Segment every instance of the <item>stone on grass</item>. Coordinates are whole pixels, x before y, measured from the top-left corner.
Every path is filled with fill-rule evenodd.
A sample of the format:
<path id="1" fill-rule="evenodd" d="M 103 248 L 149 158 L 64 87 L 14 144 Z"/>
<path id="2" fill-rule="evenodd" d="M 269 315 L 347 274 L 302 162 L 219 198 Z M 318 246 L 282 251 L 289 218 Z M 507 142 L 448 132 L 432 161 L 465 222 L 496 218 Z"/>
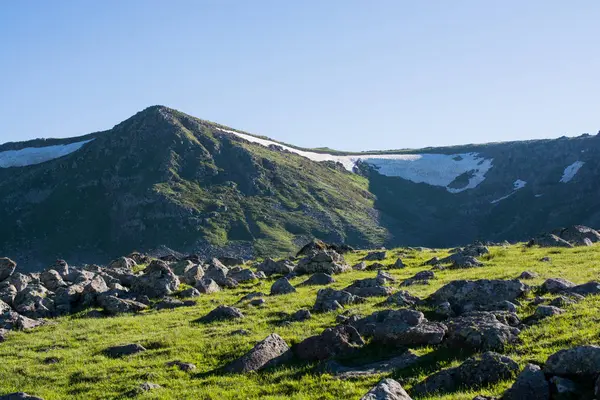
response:
<path id="1" fill-rule="evenodd" d="M 360 400 L 411 400 L 411 398 L 408 394 L 398 382 L 390 378 L 387 378 L 382 380 L 366 394 Z"/>
<path id="2" fill-rule="evenodd" d="M 196 283 L 195 288 L 196 289 L 201 293 L 208 294 L 217 292 L 221 291 L 219 286 L 214 280 L 206 278 L 202 278 L 201 280 Z"/>
<path id="3" fill-rule="evenodd" d="M 0 400 L 43 400 L 42 398 L 30 395 L 24 392 L 15 392 L 17 393 L 13 393 L 0 396 Z"/>
<path id="4" fill-rule="evenodd" d="M 503 394 L 503 400 L 520 400 L 524 399 L 531 400 L 550 400 L 550 387 L 545 378 L 544 374 L 539 366 L 532 364 L 527 364 L 511 387 Z"/>
<path id="5" fill-rule="evenodd" d="M 327 285 L 335 282 L 334 278 L 330 275 L 325 273 L 315 273 L 309 278 L 305 281 L 300 284 L 301 286 L 322 285 Z"/>
<path id="6" fill-rule="evenodd" d="M 147 350 L 141 345 L 139 344 L 127 344 L 123 345 L 110 347 L 104 350 L 105 355 L 112 358 L 117 358 L 136 354 Z"/>
<path id="7" fill-rule="evenodd" d="M 283 277 L 275 281 L 271 287 L 270 291 L 270 295 L 279 295 L 292 293 L 296 292 L 296 290 L 290 283 L 287 278 Z"/>
<path id="8" fill-rule="evenodd" d="M 238 309 L 234 307 L 227 306 L 221 305 L 216 308 L 210 312 L 206 315 L 194 321 L 194 322 L 207 323 L 218 321 L 234 320 L 235 319 L 244 318 L 243 313 Z"/>
<path id="9" fill-rule="evenodd" d="M 224 367 L 224 372 L 235 373 L 245 373 L 253 371 L 258 371 L 270 367 L 279 365 L 289 360 L 292 356 L 290 349 L 286 342 L 278 334 L 271 334 L 265 339 L 254 346 L 248 353 Z"/>
<path id="10" fill-rule="evenodd" d="M 315 361 L 324 360 L 335 356 L 346 355 L 350 354 L 357 349 L 364 346 L 365 342 L 354 327 L 347 325 L 341 325 L 326 329 L 319 335 L 313 336 L 306 339 L 301 342 L 294 347 L 294 351 L 299 358 L 306 361 Z"/>

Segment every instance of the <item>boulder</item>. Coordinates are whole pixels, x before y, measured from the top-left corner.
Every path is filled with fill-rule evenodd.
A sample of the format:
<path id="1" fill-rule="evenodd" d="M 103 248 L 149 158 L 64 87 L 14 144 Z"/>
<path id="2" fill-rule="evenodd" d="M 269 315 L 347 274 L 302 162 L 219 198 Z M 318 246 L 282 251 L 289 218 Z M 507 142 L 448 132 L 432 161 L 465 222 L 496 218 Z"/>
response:
<path id="1" fill-rule="evenodd" d="M 188 288 L 179 293 L 179 297 L 184 298 L 192 298 L 199 297 L 201 294 L 199 290 L 195 288 Z"/>
<path id="2" fill-rule="evenodd" d="M 572 248 L 573 245 L 557 236 L 553 234 L 544 234 L 530 240 L 527 245 L 529 247 L 535 246 L 544 247 L 555 247 Z"/>
<path id="3" fill-rule="evenodd" d="M 289 360 L 292 356 L 290 349 L 286 342 L 278 334 L 271 334 L 265 339 L 254 346 L 248 353 L 224 367 L 224 372 L 235 373 L 245 373 L 253 371 L 258 371 L 270 367 L 279 365 Z"/>
<path id="4" fill-rule="evenodd" d="M 358 297 L 346 291 L 340 291 L 328 288 L 318 290 L 316 301 L 313 310 L 319 312 L 326 312 L 341 309 L 346 305 L 362 302 L 363 298 Z"/>
<path id="5" fill-rule="evenodd" d="M 300 284 L 302 286 L 308 286 L 315 285 L 313 286 L 322 285 L 327 285 L 335 282 L 335 280 L 331 275 L 324 273 L 316 273 L 312 275 L 308 278 L 308 279 Z"/>
<path id="6" fill-rule="evenodd" d="M 231 267 L 243 265 L 245 264 L 245 260 L 244 259 L 239 257 L 226 256 L 222 256 L 217 259 L 221 262 L 221 263 L 227 267 Z"/>
<path id="7" fill-rule="evenodd" d="M 187 284 L 191 286 L 195 286 L 204 276 L 204 270 L 201 266 L 196 264 L 190 263 L 184 269 L 182 276 L 182 281 Z"/>
<path id="8" fill-rule="evenodd" d="M 216 308 L 210 312 L 206 315 L 194 321 L 195 322 L 205 323 L 209 323 L 217 321 L 233 320 L 235 319 L 244 318 L 243 313 L 238 309 L 234 307 L 227 306 L 221 305 Z"/>
<path id="9" fill-rule="evenodd" d="M 513 302 L 527 293 L 529 289 L 526 285 L 517 280 L 490 280 L 484 279 L 475 281 L 465 280 L 458 280 L 450 282 L 439 289 L 428 298 L 428 301 L 433 304 L 439 304 L 445 302 L 449 302 L 452 306 L 454 311 L 459 314 L 465 310 L 476 310 L 505 301 Z"/>
<path id="10" fill-rule="evenodd" d="M 127 345 L 122 345 L 110 347 L 104 350 L 104 354 L 111 358 L 117 358 L 136 354 L 147 350 L 141 345 L 139 344 L 125 344 Z"/>
<path id="11" fill-rule="evenodd" d="M 52 294 L 45 287 L 40 284 L 30 284 L 22 291 L 17 294 L 13 301 L 13 308 L 19 313 L 30 318 L 44 318 L 53 316 L 55 309 L 54 301 L 47 295 Z"/>
<path id="12" fill-rule="evenodd" d="M 414 296 L 407 291 L 401 290 L 388 297 L 382 304 L 389 305 L 394 305 L 400 307 L 412 307 L 421 302 L 421 301 L 418 297 Z"/>
<path id="13" fill-rule="evenodd" d="M 526 279 L 524 280 L 534 279 L 538 277 L 538 274 L 534 272 L 528 271 L 524 271 L 519 275 L 519 279 Z"/>
<path id="14" fill-rule="evenodd" d="M 14 286 L 17 290 L 19 292 L 25 289 L 29 283 L 33 280 L 31 276 L 22 274 L 18 272 L 13 274 L 7 279 L 7 282 Z"/>
<path id="15" fill-rule="evenodd" d="M 100 306 L 104 309 L 104 311 L 110 315 L 115 315 L 123 313 L 138 312 L 143 310 L 147 308 L 147 306 L 137 301 L 119 298 L 115 296 L 110 295 L 108 296 L 99 296 L 98 298 Z"/>
<path id="16" fill-rule="evenodd" d="M 325 329 L 320 335 L 309 337 L 298 344 L 294 347 L 294 351 L 298 358 L 307 361 L 318 361 L 327 359 L 335 356 L 346 355 L 365 345 L 365 343 L 355 328 L 349 325 L 340 325 L 335 327 Z"/>
<path id="17" fill-rule="evenodd" d="M 585 226 L 579 225 L 575 225 L 561 230 L 556 233 L 560 238 L 572 244 L 577 245 L 586 245 L 586 242 L 593 243 L 600 242 L 600 233 L 593 229 Z"/>
<path id="18" fill-rule="evenodd" d="M 509 325 L 498 319 L 494 313 L 490 312 L 471 312 L 451 320 L 446 323 L 448 330 L 446 336 L 445 344 L 450 347 L 457 348 L 465 348 L 478 351 L 503 351 L 506 345 L 514 343 L 518 340 L 519 329 Z M 512 319 L 518 321 L 518 317 L 513 314 Z"/>
<path id="19" fill-rule="evenodd" d="M 188 372 L 192 371 L 196 369 L 196 365 L 195 365 L 191 363 L 187 363 L 176 360 L 177 361 L 172 361 L 165 364 L 169 367 L 176 367 L 180 370 L 184 372 Z"/>
<path id="20" fill-rule="evenodd" d="M 406 267 L 406 266 L 401 258 L 397 258 L 397 259 L 393 265 L 392 267 L 396 269 L 401 269 Z"/>
<path id="21" fill-rule="evenodd" d="M 180 283 L 178 278 L 169 267 L 166 262 L 159 260 L 154 260 L 146 268 L 141 276 L 137 277 L 133 284 L 132 289 L 135 293 L 145 295 L 151 298 L 159 298 L 167 296 L 178 289 Z"/>
<path id="22" fill-rule="evenodd" d="M 541 285 L 540 290 L 541 293 L 549 293 L 554 294 L 567 291 L 568 289 L 576 286 L 574 283 L 562 278 L 549 278 Z"/>
<path id="23" fill-rule="evenodd" d="M 233 272 L 231 271 L 229 272 L 228 277 L 229 277 L 240 283 L 254 281 L 259 279 L 259 276 L 256 274 L 251 270 L 246 268 L 247 269 L 241 269 L 238 271 Z"/>
<path id="24" fill-rule="evenodd" d="M 160 301 L 155 304 L 153 308 L 156 310 L 170 309 L 174 309 L 182 307 L 190 307 L 196 305 L 196 301 L 192 300 L 187 301 L 183 301 L 169 297 L 166 297 Z"/>
<path id="25" fill-rule="evenodd" d="M 398 382 L 389 378 L 387 378 L 382 380 L 366 394 L 360 400 L 411 400 L 411 398 L 403 388 Z"/>
<path id="26" fill-rule="evenodd" d="M 137 266 L 137 263 L 132 258 L 124 257 L 120 257 L 110 262 L 107 266 L 107 268 L 112 269 L 116 268 L 118 269 L 122 269 L 132 271 L 135 266 Z"/>
<path id="27" fill-rule="evenodd" d="M 206 278 L 202 278 L 201 280 L 196 283 L 195 288 L 196 289 L 201 293 L 208 294 L 217 292 L 221 291 L 219 286 L 214 280 Z"/>
<path id="28" fill-rule="evenodd" d="M 4 281 L 0 283 L 0 300 L 12 306 L 13 302 L 13 301 L 16 296 L 18 292 L 15 286 L 11 285 L 8 281 Z"/>
<path id="29" fill-rule="evenodd" d="M 61 259 L 57 259 L 52 265 L 47 268 L 47 270 L 53 269 L 53 270 L 57 271 L 64 280 L 68 280 L 68 275 L 69 277 L 70 271 L 69 266 L 66 261 Z"/>
<path id="30" fill-rule="evenodd" d="M 307 320 L 312 318 L 312 316 L 309 310 L 305 309 L 300 309 L 291 315 L 290 319 L 293 321 L 297 321 L 299 322 Z"/>
<path id="31" fill-rule="evenodd" d="M 564 313 L 564 310 L 554 306 L 546 305 L 541 305 L 536 308 L 534 315 L 534 318 L 538 320 L 546 318 Z"/>
<path id="32" fill-rule="evenodd" d="M 447 329 L 445 325 L 437 322 L 429 322 L 421 312 L 408 309 L 403 309 L 399 310 L 386 310 L 378 311 L 366 317 L 351 323 L 363 337 L 373 337 L 373 341 L 388 344 L 408 346 L 415 345 L 432 345 L 441 343 L 445 335 Z"/>
<path id="33" fill-rule="evenodd" d="M 7 311 L 0 315 L 0 329 L 13 330 L 27 330 L 35 328 L 44 324 L 42 323 L 44 322 L 29 318 L 18 313 L 13 311 Z"/>
<path id="34" fill-rule="evenodd" d="M 296 290 L 290 283 L 287 278 L 283 277 L 275 281 L 271 287 L 270 291 L 270 295 L 279 295 L 292 293 L 296 292 Z"/>
<path id="35" fill-rule="evenodd" d="M 427 271 L 423 271 L 419 272 L 412 277 L 407 279 L 406 280 L 402 282 L 401 286 L 410 286 L 420 284 L 429 284 L 429 280 L 434 278 L 436 274 L 432 271 L 428 270 Z"/>
<path id="36" fill-rule="evenodd" d="M 0 281 L 2 281 L 10 277 L 14 272 L 17 264 L 12 260 L 8 258 L 4 257 L 0 258 Z"/>
<path id="37" fill-rule="evenodd" d="M 591 281 L 584 284 L 578 285 L 567 289 L 566 292 L 571 295 L 577 295 L 584 296 L 595 295 L 600 294 L 600 283 L 595 281 Z"/>
<path id="38" fill-rule="evenodd" d="M 527 364 L 523 370 L 518 376 L 511 388 L 506 391 L 503 396 L 503 400 L 520 400 L 524 399 L 531 400 L 550 400 L 550 387 L 545 378 L 544 374 L 539 366 L 532 364 Z"/>
<path id="39" fill-rule="evenodd" d="M 519 368 L 517 363 L 508 357 L 492 352 L 487 352 L 478 357 L 473 357 L 468 359 L 459 366 L 440 371 L 429 376 L 422 382 L 413 387 L 411 393 L 421 396 L 436 393 L 448 393 L 457 391 L 462 388 L 473 389 L 494 384 L 501 381 L 510 379 L 517 373 Z"/>
<path id="40" fill-rule="evenodd" d="M 262 272 L 267 276 L 276 275 L 287 275 L 294 271 L 294 266 L 291 262 L 287 260 L 275 261 L 271 258 L 267 258 L 261 263 L 257 267 L 257 271 Z"/>
<path id="41" fill-rule="evenodd" d="M 67 285 L 61 276 L 58 271 L 51 269 L 45 271 L 40 274 L 40 280 L 45 287 L 51 291 L 55 292 L 58 288 L 67 286 Z"/>
<path id="42" fill-rule="evenodd" d="M 329 274 L 329 275 L 336 274 L 348 271 L 350 268 L 346 263 L 343 256 L 332 250 L 326 250 L 318 252 L 312 256 L 308 256 L 302 259 L 294 270 L 297 275 L 318 273 L 319 272 Z"/>
<path id="43" fill-rule="evenodd" d="M 367 269 L 367 265 L 366 262 L 362 261 L 352 266 L 352 269 L 358 271 L 363 271 Z"/>
<path id="44" fill-rule="evenodd" d="M 231 280 L 228 280 L 227 277 L 229 271 L 217 258 L 213 258 L 209 263 L 205 269 L 204 277 L 210 279 L 214 280 L 218 285 L 226 287 L 231 287 Z"/>
<path id="45" fill-rule="evenodd" d="M 138 252 L 133 252 L 126 257 L 129 258 L 133 260 L 138 264 L 146 264 L 150 263 L 151 259 L 146 255 L 142 254 Z"/>
<path id="46" fill-rule="evenodd" d="M 579 346 L 568 349 L 558 351 L 549 357 L 546 362 L 543 369 L 544 373 L 548 375 L 554 375 L 570 377 L 583 377 L 588 378 L 600 374 L 600 347 L 591 345 Z"/>

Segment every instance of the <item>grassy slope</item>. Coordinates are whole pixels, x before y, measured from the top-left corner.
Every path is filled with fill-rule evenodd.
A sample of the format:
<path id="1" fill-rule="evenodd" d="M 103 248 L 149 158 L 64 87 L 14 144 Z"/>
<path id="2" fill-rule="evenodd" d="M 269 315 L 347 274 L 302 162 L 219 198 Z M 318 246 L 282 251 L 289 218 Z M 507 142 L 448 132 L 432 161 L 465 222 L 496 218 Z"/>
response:
<path id="1" fill-rule="evenodd" d="M 258 309 L 240 305 L 247 318 L 239 322 L 198 325 L 191 322 L 220 304 L 234 304 L 243 294 L 257 290 L 268 292 L 271 281 L 247 286 L 201 297 L 196 306 L 172 311 L 151 311 L 138 315 L 102 319 L 60 318 L 55 325 L 43 327 L 29 333 L 15 333 L 0 345 L 0 393 L 22 390 L 41 396 L 47 400 L 71 398 L 100 399 L 120 398 L 124 393 L 146 380 L 162 385 L 163 389 L 141 395 L 140 398 L 167 399 L 344 399 L 359 398 L 381 377 L 374 377 L 353 381 L 337 381 L 328 376 L 313 373 L 311 364 L 294 364 L 272 371 L 242 375 L 221 376 L 209 373 L 241 355 L 269 334 L 276 331 L 291 345 L 334 324 L 336 313 L 314 315 L 312 320 L 279 327 L 280 312 L 291 312 L 313 305 L 318 288 L 299 288 L 297 293 L 267 299 L 266 307 Z M 600 271 L 600 247 L 568 249 L 523 249 L 519 244 L 508 248 L 493 248 L 485 268 L 436 272 L 436 277 L 429 286 L 414 286 L 407 289 L 418 296 L 426 296 L 447 282 L 458 279 L 514 278 L 526 269 L 540 273 L 540 278 L 530 283 L 539 284 L 547 277 L 563 277 L 580 284 L 597 278 Z M 590 298 L 570 308 L 565 315 L 552 318 L 522 333 L 523 343 L 509 350 L 508 354 L 522 365 L 529 361 L 544 362 L 549 355 L 559 349 L 579 344 L 600 343 L 600 299 Z M 401 381 L 407 389 L 433 370 L 457 364 L 465 355 L 441 351 L 431 348 L 420 348 L 417 353 L 428 356 L 419 368 L 395 372 L 392 376 Z M 444 251 L 410 252 L 406 258 L 407 269 L 391 271 L 398 279 L 404 279 L 423 269 L 422 262 L 434 255 L 444 255 Z M 107 347 L 132 342 L 140 343 L 151 349 L 145 353 L 118 360 L 109 359 L 100 353 Z M 477 393 L 499 394 L 511 383 L 507 382 L 490 388 L 435 397 L 439 399 L 470 399 Z M 376 272 L 351 272 L 336 277 L 335 288 L 343 288 L 356 279 L 374 276 Z M 185 373 L 165 366 L 166 362 L 178 359 L 196 364 L 198 368 L 194 373 Z M 381 298 L 371 298 L 367 303 L 351 308 L 362 314 L 373 312 Z M 363 360 L 389 353 L 389 349 L 378 349 L 368 345 L 362 356 Z M 247 329 L 253 333 L 249 336 L 229 336 L 236 329 Z M 43 363 L 47 357 L 57 357 L 61 362 L 50 365 Z M 388 252 L 390 263 L 403 249 Z M 552 259 L 552 264 L 537 261 L 548 254 Z M 349 262 L 354 263 L 363 253 L 348 256 Z M 291 281 L 295 286 L 306 278 L 301 276 Z M 532 309 L 522 309 L 523 316 L 530 314 Z"/>

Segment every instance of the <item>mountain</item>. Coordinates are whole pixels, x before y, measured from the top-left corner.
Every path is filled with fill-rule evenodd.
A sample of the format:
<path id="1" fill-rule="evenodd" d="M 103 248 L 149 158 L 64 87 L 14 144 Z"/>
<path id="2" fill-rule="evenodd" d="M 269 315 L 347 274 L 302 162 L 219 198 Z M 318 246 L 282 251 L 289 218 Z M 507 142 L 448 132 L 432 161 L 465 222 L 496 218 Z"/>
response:
<path id="1" fill-rule="evenodd" d="M 166 107 L 152 106 L 106 131 L 68 139 L 44 139 L 0 145 L 0 220 L 4 223 L 0 233 L 1 252 L 30 269 L 40 268 L 59 257 L 74 262 L 105 262 L 109 259 L 136 250 L 158 254 L 165 251 L 194 252 L 204 256 L 231 254 L 247 257 L 291 253 L 312 237 L 362 247 L 401 245 L 452 246 L 476 240 L 525 239 L 539 232 L 570 224 L 600 225 L 600 139 L 596 136 L 408 150 L 354 153 L 317 149 L 303 149 L 207 122 Z"/>

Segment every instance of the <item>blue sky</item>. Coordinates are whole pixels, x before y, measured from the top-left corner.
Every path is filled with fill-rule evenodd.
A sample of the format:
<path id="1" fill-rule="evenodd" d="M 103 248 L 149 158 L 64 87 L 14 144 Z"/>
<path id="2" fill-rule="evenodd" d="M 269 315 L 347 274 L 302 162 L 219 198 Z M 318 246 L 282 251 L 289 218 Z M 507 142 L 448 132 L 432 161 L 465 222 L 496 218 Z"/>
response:
<path id="1" fill-rule="evenodd" d="M 43 137 L 69 137 L 107 129 L 149 105 L 163 104 L 206 119 L 301 146 L 358 150 L 400 148 L 576 135 L 600 130 L 600 2 L 589 0 L 559 1 L 555 0 L 501 1 L 316 0 L 290 1 L 179 0 L 75 1 L 64 0 L 59 2 L 29 1 L 3 2 L 0 14 L 0 142 Z"/>

